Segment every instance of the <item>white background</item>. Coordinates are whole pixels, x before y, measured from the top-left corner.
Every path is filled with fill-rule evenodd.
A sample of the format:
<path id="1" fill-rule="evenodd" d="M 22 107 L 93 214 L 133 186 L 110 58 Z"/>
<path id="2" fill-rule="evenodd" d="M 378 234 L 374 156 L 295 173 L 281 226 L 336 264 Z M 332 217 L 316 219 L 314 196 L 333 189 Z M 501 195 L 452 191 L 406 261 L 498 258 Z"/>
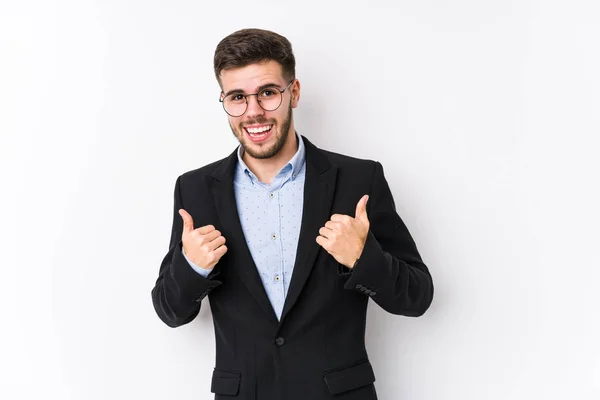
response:
<path id="1" fill-rule="evenodd" d="M 212 56 L 219 39 L 244 26 L 272 29 L 288 37 L 293 44 L 302 91 L 295 117 L 297 130 L 322 148 L 382 162 L 400 213 L 432 272 L 436 290 L 433 305 L 421 319 L 393 316 L 370 303 L 366 343 L 377 377 L 376 388 L 381 399 L 433 400 L 600 399 L 600 258 L 599 254 L 600 8 L 596 1 L 382 1 L 354 6 L 347 2 L 159 1 L 16 1 L 2 0 L 0 10 L 0 172 L 1 176 L 0 395 L 2 399 L 124 400 L 129 399 L 212 399 L 209 383 L 214 361 L 214 335 L 208 302 L 194 322 L 176 329 L 167 328 L 156 316 L 149 296 L 170 236 L 174 182 L 178 175 L 226 156 L 237 146 L 218 100 L 219 89 L 212 72 Z"/>

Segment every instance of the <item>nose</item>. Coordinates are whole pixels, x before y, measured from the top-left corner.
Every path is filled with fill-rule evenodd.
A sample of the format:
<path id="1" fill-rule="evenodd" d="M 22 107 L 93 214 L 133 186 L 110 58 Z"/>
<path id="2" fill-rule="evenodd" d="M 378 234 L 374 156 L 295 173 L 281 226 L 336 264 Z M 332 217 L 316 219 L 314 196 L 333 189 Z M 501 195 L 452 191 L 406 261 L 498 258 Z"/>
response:
<path id="1" fill-rule="evenodd" d="M 249 117 L 253 117 L 261 115 L 264 115 L 265 111 L 259 104 L 256 94 L 252 96 L 248 96 L 247 99 L 247 106 L 246 115 Z"/>

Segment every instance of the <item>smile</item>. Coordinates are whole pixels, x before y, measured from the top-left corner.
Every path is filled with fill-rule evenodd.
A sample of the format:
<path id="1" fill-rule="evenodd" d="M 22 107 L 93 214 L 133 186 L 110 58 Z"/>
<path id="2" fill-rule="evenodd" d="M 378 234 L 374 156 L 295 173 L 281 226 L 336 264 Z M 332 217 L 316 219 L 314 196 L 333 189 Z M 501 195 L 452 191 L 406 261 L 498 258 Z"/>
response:
<path id="1" fill-rule="evenodd" d="M 266 140 L 270 136 L 273 125 L 263 125 L 261 126 L 244 127 L 244 131 L 245 130 L 249 138 L 254 142 L 260 142 Z"/>

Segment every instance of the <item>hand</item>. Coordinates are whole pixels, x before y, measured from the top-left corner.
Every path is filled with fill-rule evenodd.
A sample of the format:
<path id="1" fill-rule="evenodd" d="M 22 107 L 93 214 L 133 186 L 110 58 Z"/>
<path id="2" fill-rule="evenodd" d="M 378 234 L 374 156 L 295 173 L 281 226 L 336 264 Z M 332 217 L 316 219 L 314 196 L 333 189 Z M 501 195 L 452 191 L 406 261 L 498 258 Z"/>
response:
<path id="1" fill-rule="evenodd" d="M 320 245 L 341 264 L 349 268 L 353 268 L 355 261 L 359 258 L 362 253 L 367 236 L 369 231 L 370 223 L 367 216 L 366 207 L 369 196 L 365 195 L 357 202 L 355 218 L 349 216 L 340 214 L 334 214 L 319 231 L 320 236 L 316 238 L 317 243 Z"/>
<path id="2" fill-rule="evenodd" d="M 225 244 L 225 238 L 221 236 L 221 232 L 215 229 L 214 225 L 208 225 L 194 229 L 193 220 L 190 214 L 183 209 L 179 209 L 179 213 L 183 220 L 183 227 L 182 238 L 183 248 L 187 258 L 195 264 L 204 269 L 209 269 L 213 268 L 227 251 Z"/>

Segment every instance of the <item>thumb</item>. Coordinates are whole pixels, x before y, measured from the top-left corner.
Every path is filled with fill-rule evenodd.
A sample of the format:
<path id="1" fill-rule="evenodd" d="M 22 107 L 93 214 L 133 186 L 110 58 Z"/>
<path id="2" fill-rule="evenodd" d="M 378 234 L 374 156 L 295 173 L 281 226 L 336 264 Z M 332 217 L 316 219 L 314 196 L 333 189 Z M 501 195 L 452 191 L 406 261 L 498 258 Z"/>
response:
<path id="1" fill-rule="evenodd" d="M 366 205 L 368 201 L 369 197 L 369 195 L 364 195 L 359 201 L 357 204 L 356 208 L 355 219 L 357 219 L 363 222 L 368 223 L 368 218 L 366 209 Z"/>
<path id="2" fill-rule="evenodd" d="M 185 233 L 189 233 L 193 231 L 193 220 L 192 216 L 183 209 L 179 209 L 179 213 L 183 220 L 183 232 Z"/>

